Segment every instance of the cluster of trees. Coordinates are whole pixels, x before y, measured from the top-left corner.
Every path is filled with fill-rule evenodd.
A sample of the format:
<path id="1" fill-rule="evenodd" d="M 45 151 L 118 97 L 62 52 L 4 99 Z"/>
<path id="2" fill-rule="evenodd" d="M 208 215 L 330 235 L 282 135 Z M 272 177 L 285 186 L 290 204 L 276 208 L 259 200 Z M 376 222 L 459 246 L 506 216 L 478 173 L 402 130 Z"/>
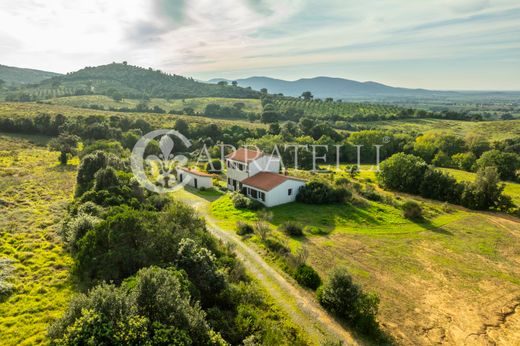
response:
<path id="1" fill-rule="evenodd" d="M 243 109 L 245 104 L 241 102 L 236 102 L 232 107 L 226 106 L 222 106 L 218 104 L 211 103 L 207 105 L 204 110 L 203 115 L 208 117 L 215 118 L 223 118 L 246 119 L 256 119 L 257 115 L 255 113 L 245 112 Z"/>
<path id="2" fill-rule="evenodd" d="M 430 166 L 421 158 L 410 154 L 397 153 L 381 163 L 378 178 L 379 182 L 384 188 L 419 195 L 424 197 L 462 205 L 472 209 L 483 210 L 509 210 L 514 206 L 510 198 L 503 195 L 504 185 L 500 183 L 500 179 L 497 168 L 493 166 L 480 169 L 474 182 L 458 182 L 451 176 L 435 169 Z"/>
<path id="3" fill-rule="evenodd" d="M 62 234 L 66 247 L 74 259 L 73 272 L 86 291 L 72 300 L 63 317 L 54 323 L 49 334 L 54 343 L 62 345 L 97 344 L 204 345 L 250 344 L 304 344 L 299 332 L 282 319 L 249 280 L 240 264 L 232 253 L 212 237 L 207 230 L 203 219 L 197 216 L 193 209 L 166 196 L 154 194 L 143 189 L 128 172 L 128 157 L 96 150 L 83 156 L 78 172 L 76 198 L 64 223 Z"/>
<path id="4" fill-rule="evenodd" d="M 320 204 L 341 203 L 345 202 L 350 199 L 352 195 L 351 191 L 344 186 L 332 186 L 324 182 L 318 181 L 310 181 L 303 186 L 299 189 L 297 197 L 297 201 L 304 203 L 311 204 Z"/>

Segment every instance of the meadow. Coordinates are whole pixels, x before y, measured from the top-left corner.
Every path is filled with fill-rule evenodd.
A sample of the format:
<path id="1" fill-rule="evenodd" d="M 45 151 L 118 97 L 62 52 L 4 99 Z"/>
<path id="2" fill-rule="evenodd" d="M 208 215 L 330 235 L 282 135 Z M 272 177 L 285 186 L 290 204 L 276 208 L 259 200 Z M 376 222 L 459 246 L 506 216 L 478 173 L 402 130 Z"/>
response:
<path id="1" fill-rule="evenodd" d="M 60 153 L 47 151 L 45 145 L 49 138 L 40 136 L 9 136 L 0 134 L 0 221 L 0 255 L 1 263 L 9 263 L 10 272 L 5 279 L 13 290 L 0 299 L 0 340 L 2 345 L 34 345 L 47 343 L 46 336 L 49 323 L 62 314 L 67 305 L 72 292 L 73 285 L 69 276 L 69 271 L 72 261 L 64 250 L 58 233 L 61 221 L 66 212 L 66 206 L 71 200 L 78 160 L 72 160 L 66 168 L 59 166 L 58 157 Z"/>
<path id="2" fill-rule="evenodd" d="M 333 266 L 346 266 L 353 276 L 365 289 L 377 293 L 381 299 L 379 319 L 385 329 L 401 343 L 407 345 L 447 343 L 456 344 L 467 342 L 474 345 L 489 342 L 508 345 L 520 337 L 520 319 L 517 300 L 520 295 L 520 270 L 518 266 L 520 255 L 516 247 L 520 239 L 520 224 L 517 219 L 497 214 L 475 212 L 451 205 L 400 194 L 393 197 L 399 202 L 414 198 L 423 208 L 425 220 L 419 223 L 403 218 L 401 210 L 391 205 L 370 201 L 352 204 L 314 205 L 295 203 L 269 208 L 273 216 L 270 222 L 272 234 L 295 253 L 299 248 L 305 247 L 309 254 L 308 261 L 325 279 Z M 236 209 L 226 195 L 212 202 L 210 211 L 223 228 L 233 231 L 237 220 L 252 222 L 258 219 L 256 212 Z M 287 220 L 313 227 L 301 237 L 290 237 L 276 229 Z M 254 235 L 247 242 L 268 258 L 273 256 Z M 514 317 L 504 320 L 506 314 Z M 273 264 L 281 264 L 274 258 Z"/>

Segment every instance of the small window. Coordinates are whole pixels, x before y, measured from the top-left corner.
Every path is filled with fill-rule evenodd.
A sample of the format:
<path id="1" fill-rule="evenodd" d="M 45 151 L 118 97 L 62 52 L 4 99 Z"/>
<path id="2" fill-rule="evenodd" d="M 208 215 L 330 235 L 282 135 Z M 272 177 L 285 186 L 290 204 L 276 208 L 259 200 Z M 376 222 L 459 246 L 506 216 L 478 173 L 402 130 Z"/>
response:
<path id="1" fill-rule="evenodd" d="M 229 169 L 230 165 L 230 160 L 227 160 L 227 166 Z"/>
<path id="2" fill-rule="evenodd" d="M 255 198 L 256 200 L 257 196 L 257 190 L 251 189 L 251 197 Z"/>
<path id="3" fill-rule="evenodd" d="M 228 181 L 228 185 L 231 185 L 231 179 L 229 178 L 226 180 Z"/>
<path id="4" fill-rule="evenodd" d="M 265 193 L 264 192 L 260 192 L 260 196 L 261 200 L 265 202 Z"/>
<path id="5" fill-rule="evenodd" d="M 292 194 L 292 188 L 290 189 L 288 189 L 288 195 L 291 196 Z"/>

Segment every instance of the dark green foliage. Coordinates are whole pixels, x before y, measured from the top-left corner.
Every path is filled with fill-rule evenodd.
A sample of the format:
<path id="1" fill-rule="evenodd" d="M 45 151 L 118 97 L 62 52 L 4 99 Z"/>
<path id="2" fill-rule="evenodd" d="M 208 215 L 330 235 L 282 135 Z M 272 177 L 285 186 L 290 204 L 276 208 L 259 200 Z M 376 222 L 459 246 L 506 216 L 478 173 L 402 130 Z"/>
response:
<path id="1" fill-rule="evenodd" d="M 402 153 L 398 153 L 383 161 L 380 165 L 380 171 L 378 174 L 379 181 L 381 185 L 388 189 L 411 193 L 418 193 L 424 174 L 428 168 L 424 160 L 416 156 Z"/>
<path id="2" fill-rule="evenodd" d="M 238 221 L 236 225 L 236 233 L 241 236 L 247 235 L 248 234 L 252 234 L 254 233 L 254 229 L 253 226 L 245 222 L 239 221 Z"/>
<path id="3" fill-rule="evenodd" d="M 414 201 L 410 200 L 409 200 L 404 203 L 403 202 L 402 208 L 404 217 L 413 220 L 421 220 L 422 218 L 422 209 L 418 203 Z"/>
<path id="4" fill-rule="evenodd" d="M 520 168 L 520 156 L 517 154 L 509 152 L 502 152 L 498 150 L 492 150 L 484 153 L 476 162 L 476 168 L 480 169 L 488 167 L 496 167 L 500 177 L 503 180 L 518 180 L 516 173 Z"/>
<path id="5" fill-rule="evenodd" d="M 382 336 L 376 317 L 378 311 L 379 299 L 375 294 L 368 293 L 364 293 L 360 287 L 354 283 L 352 278 L 345 268 L 335 268 L 325 284 L 318 289 L 317 294 L 318 300 L 325 308 L 346 321 L 349 325 L 381 342 L 383 341 Z"/>
<path id="6" fill-rule="evenodd" d="M 222 169 L 222 163 L 220 160 L 216 159 L 207 163 L 206 167 L 206 171 L 209 173 L 221 173 Z"/>
<path id="7" fill-rule="evenodd" d="M 303 234 L 303 226 L 296 222 L 288 221 L 282 224 L 279 229 L 283 232 L 290 236 L 302 236 Z"/>
<path id="8" fill-rule="evenodd" d="M 294 277 L 297 282 L 301 285 L 310 289 L 315 290 L 321 285 L 321 279 L 318 273 L 310 266 L 306 264 L 302 264 L 297 267 L 294 273 Z"/>
<path id="9" fill-rule="evenodd" d="M 243 209 L 258 210 L 262 206 L 260 203 L 237 192 L 232 193 L 232 201 L 233 203 L 235 208 L 239 209 Z"/>
<path id="10" fill-rule="evenodd" d="M 205 321 L 205 315 L 198 305 L 192 303 L 188 289 L 189 283 L 180 272 L 170 269 L 162 269 L 151 267 L 139 271 L 133 279 L 120 287 L 105 284 L 98 286 L 85 295 L 77 295 L 62 318 L 51 326 L 49 335 L 55 344 L 62 345 L 97 344 L 127 345 L 144 344 L 164 345 L 219 344 L 211 341 L 219 339 Z"/>
<path id="11" fill-rule="evenodd" d="M 493 166 L 480 169 L 477 173 L 477 177 L 474 183 L 466 184 L 462 197 L 462 204 L 470 208 L 481 210 L 495 209 L 507 211 L 510 208 L 514 206 L 510 198 L 502 195 L 505 185 L 500 183 L 498 171 L 496 167 Z"/>
<path id="12" fill-rule="evenodd" d="M 312 181 L 307 183 L 302 187 L 300 189 L 297 196 L 297 201 L 309 204 L 342 203 L 350 199 L 351 195 L 350 191 L 343 187 L 333 187 L 325 183 L 317 181 Z"/>
<path id="13" fill-rule="evenodd" d="M 509 210 L 513 205 L 510 199 L 502 195 L 504 187 L 500 182 L 497 167 L 492 166 L 480 169 L 474 183 L 459 183 L 451 176 L 435 170 L 425 164 L 423 160 L 415 156 L 398 153 L 380 164 L 379 183 L 385 187 L 403 192 L 418 194 L 424 197 L 455 203 L 459 203 L 471 209 L 486 210 L 490 209 L 499 210 Z"/>
<path id="14" fill-rule="evenodd" d="M 466 171 L 472 171 L 474 166 L 477 159 L 474 153 L 470 152 L 466 152 L 468 153 L 461 153 L 453 155 L 451 159 L 455 167 Z"/>

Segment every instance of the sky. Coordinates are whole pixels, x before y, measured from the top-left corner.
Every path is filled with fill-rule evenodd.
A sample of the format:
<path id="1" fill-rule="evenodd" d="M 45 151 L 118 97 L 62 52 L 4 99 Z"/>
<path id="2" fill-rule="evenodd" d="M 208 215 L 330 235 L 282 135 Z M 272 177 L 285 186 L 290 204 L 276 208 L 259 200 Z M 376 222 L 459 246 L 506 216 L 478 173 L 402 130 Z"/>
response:
<path id="1" fill-rule="evenodd" d="M 88 66 L 126 61 L 130 64 L 158 69 L 203 80 L 219 77 L 233 79 L 255 76 L 266 76 L 289 80 L 319 76 L 339 77 L 363 81 L 375 81 L 394 86 L 448 90 L 520 90 L 520 2 L 516 0 L 334 0 L 121 0 L 0 0 L 0 64 L 66 73 Z"/>

